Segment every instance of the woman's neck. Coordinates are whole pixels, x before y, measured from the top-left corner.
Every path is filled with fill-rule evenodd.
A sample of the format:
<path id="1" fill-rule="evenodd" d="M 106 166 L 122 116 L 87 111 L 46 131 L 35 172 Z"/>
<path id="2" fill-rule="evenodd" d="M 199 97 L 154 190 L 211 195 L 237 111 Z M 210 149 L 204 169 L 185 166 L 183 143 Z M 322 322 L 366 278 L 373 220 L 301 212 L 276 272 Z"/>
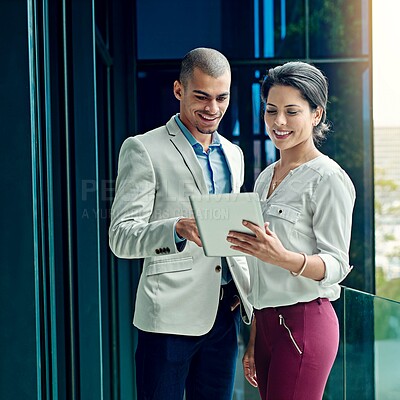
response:
<path id="1" fill-rule="evenodd" d="M 294 148 L 281 151 L 280 154 L 280 159 L 279 163 L 281 168 L 285 169 L 283 168 L 289 167 L 298 166 L 307 162 L 319 156 L 322 153 L 313 145 L 306 148 L 298 149 L 294 149 Z"/>

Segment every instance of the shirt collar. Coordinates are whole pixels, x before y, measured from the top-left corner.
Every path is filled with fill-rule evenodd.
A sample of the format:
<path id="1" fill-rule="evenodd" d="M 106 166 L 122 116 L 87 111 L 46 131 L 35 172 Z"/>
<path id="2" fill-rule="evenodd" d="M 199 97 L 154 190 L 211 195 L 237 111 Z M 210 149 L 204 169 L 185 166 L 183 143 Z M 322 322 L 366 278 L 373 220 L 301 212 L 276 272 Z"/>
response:
<path id="1" fill-rule="evenodd" d="M 193 147 L 197 146 L 198 145 L 202 146 L 190 132 L 180 119 L 179 114 L 175 114 L 175 120 L 184 135 L 191 145 Z M 214 146 L 221 146 L 221 144 L 219 136 L 217 132 L 212 133 L 212 142 L 209 147 Z"/>

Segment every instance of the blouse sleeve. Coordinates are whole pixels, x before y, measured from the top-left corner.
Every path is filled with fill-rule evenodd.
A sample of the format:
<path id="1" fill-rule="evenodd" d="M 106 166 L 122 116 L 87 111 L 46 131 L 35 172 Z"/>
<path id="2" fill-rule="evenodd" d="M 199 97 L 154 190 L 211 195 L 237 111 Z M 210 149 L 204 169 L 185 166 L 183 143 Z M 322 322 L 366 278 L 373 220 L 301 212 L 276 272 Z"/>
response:
<path id="1" fill-rule="evenodd" d="M 354 186 L 347 174 L 342 170 L 338 170 L 325 175 L 320 182 L 312 198 L 313 216 L 313 228 L 317 242 L 318 254 L 324 262 L 326 267 L 325 278 L 319 283 L 323 286 L 329 286 L 339 283 L 345 278 L 352 268 L 349 264 L 349 250 L 351 235 L 352 221 L 352 217 L 355 199 L 355 191 Z"/>

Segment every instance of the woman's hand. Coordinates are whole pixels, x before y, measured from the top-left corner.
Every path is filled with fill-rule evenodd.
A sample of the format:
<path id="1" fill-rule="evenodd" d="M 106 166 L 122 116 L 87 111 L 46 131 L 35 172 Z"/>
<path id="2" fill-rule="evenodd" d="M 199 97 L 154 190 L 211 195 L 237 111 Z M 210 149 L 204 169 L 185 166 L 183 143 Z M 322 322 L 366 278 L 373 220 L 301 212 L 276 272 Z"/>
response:
<path id="1" fill-rule="evenodd" d="M 264 224 L 264 229 L 248 221 L 243 221 L 243 225 L 250 229 L 255 235 L 248 234 L 235 231 L 229 231 L 227 239 L 231 244 L 232 242 L 231 248 L 256 257 L 265 262 L 277 265 L 280 265 L 280 261 L 285 260 L 285 258 L 287 251 L 283 246 L 276 234 L 269 229 L 268 222 Z"/>
<path id="2" fill-rule="evenodd" d="M 235 231 L 229 231 L 227 238 L 228 242 L 232 243 L 231 248 L 255 257 L 262 261 L 282 268 L 292 272 L 297 273 L 302 269 L 302 265 L 307 262 L 305 270 L 301 276 L 318 281 L 324 280 L 326 266 L 320 255 L 309 255 L 305 259 L 303 253 L 293 252 L 286 249 L 281 242 L 275 233 L 269 229 L 268 223 L 265 223 L 264 230 L 258 226 L 247 221 L 243 221 L 243 225 L 250 229 L 255 236 L 248 234 Z"/>
<path id="3" fill-rule="evenodd" d="M 254 345 L 249 344 L 243 357 L 242 362 L 244 374 L 247 381 L 254 387 L 258 387 L 256 372 L 255 362 L 254 357 Z"/>

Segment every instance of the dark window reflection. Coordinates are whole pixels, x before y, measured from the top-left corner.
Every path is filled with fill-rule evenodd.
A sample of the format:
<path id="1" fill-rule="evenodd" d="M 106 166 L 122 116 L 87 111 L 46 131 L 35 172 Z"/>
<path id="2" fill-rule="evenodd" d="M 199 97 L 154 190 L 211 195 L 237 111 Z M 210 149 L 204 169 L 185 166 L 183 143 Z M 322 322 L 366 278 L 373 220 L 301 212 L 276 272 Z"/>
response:
<path id="1" fill-rule="evenodd" d="M 368 0 L 338 0 L 333 2 L 330 0 L 309 0 L 309 7 L 310 12 L 309 21 L 310 57 L 314 58 L 325 57 L 354 57 L 361 56 L 368 53 L 368 27 L 369 23 L 368 10 Z"/>
<path id="2" fill-rule="evenodd" d="M 179 101 L 174 97 L 173 90 L 173 82 L 178 79 L 179 69 L 159 69 L 152 69 L 142 70 L 138 72 L 137 87 L 137 95 L 138 101 L 136 105 L 138 113 L 138 133 L 143 133 L 162 125 L 165 125 L 171 116 L 179 112 Z"/>
<path id="3" fill-rule="evenodd" d="M 356 187 L 357 198 L 353 220 L 353 228 L 351 252 L 350 257 L 352 262 L 356 267 L 345 281 L 345 285 L 362 290 L 364 289 L 365 281 L 371 274 L 371 260 L 369 256 L 369 239 L 372 231 L 373 211 L 370 207 L 370 197 L 373 192 L 371 148 L 371 126 L 369 105 L 370 101 L 370 71 L 366 62 L 364 63 L 346 63 L 324 64 L 318 65 L 325 73 L 329 81 L 329 92 L 330 92 L 327 116 L 331 123 L 331 131 L 322 147 L 322 151 L 334 159 L 348 172 Z"/>
<path id="4" fill-rule="evenodd" d="M 306 54 L 305 47 L 305 28 L 306 26 L 304 1 L 292 0 L 276 0 L 273 2 L 274 6 L 274 52 L 273 57 L 278 58 L 304 58 Z"/>

